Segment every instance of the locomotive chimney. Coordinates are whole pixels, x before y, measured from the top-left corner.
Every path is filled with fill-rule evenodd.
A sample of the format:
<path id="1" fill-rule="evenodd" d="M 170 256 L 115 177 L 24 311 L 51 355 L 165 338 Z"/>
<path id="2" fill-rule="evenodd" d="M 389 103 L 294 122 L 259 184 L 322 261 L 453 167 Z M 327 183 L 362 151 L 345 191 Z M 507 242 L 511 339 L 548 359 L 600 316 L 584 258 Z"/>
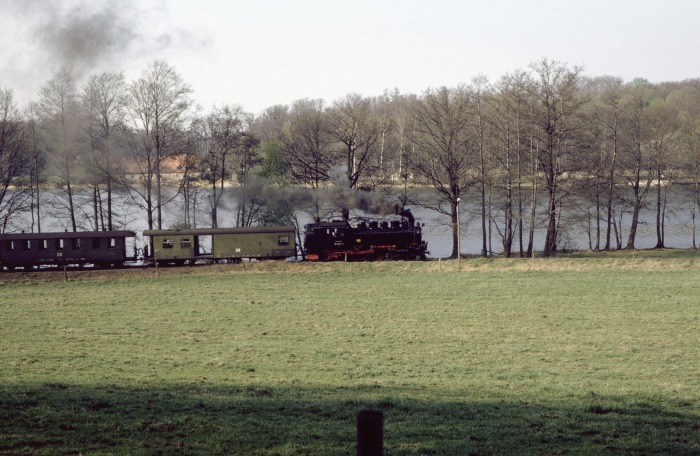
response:
<path id="1" fill-rule="evenodd" d="M 410 226 L 414 226 L 414 217 L 411 212 L 410 209 L 402 209 L 399 215 L 407 218 Z"/>

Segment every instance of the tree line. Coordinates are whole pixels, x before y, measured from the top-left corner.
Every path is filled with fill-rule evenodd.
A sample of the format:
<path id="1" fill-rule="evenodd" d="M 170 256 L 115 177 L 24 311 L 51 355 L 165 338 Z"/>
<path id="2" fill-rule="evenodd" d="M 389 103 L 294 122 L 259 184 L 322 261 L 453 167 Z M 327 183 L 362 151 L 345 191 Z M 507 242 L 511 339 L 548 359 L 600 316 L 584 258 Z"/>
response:
<path id="1" fill-rule="evenodd" d="M 594 250 L 633 248 L 642 210 L 656 211 L 657 247 L 664 247 L 666 211 L 671 185 L 682 185 L 692 190 L 693 200 L 689 207 L 693 220 L 700 204 L 700 79 L 653 84 L 641 78 L 628 82 L 616 77 L 587 77 L 580 68 L 544 58 L 490 83 L 483 75 L 456 87 L 429 88 L 419 95 L 388 91 L 374 98 L 351 93 L 329 104 L 320 99 L 300 99 L 288 105 L 274 105 L 256 116 L 235 105 L 215 106 L 207 113 L 193 103 L 192 89 L 166 61 L 154 61 L 131 83 L 119 71 L 94 74 L 79 88 L 70 70 L 60 69 L 41 87 L 36 100 L 20 110 L 10 88 L 0 88 L 0 231 L 40 231 L 46 205 L 65 218 L 66 229 L 118 230 L 113 200 L 116 191 L 129 194 L 129 203 L 146 212 L 149 228 L 163 228 L 163 208 L 179 197 L 183 226 L 234 224 L 238 226 L 291 222 L 295 210 L 302 209 L 319 219 L 334 213 L 348 218 L 363 196 L 391 188 L 400 204 L 422 204 L 450 217 L 453 236 L 452 256 L 457 256 L 457 219 L 460 201 L 468 200 L 480 210 L 472 216 L 480 221 L 481 255 L 491 255 L 494 238 L 505 256 L 532 256 L 539 216 L 545 219 L 544 257 L 556 253 L 561 239 L 562 207 L 575 203 L 589 227 L 589 247 Z M 237 207 L 234 220 L 219 220 L 224 194 L 233 185 Z M 208 220 L 196 221 L 197 206 L 207 205 Z M 56 189 L 48 202 L 43 196 L 46 188 Z M 320 198 L 319 193 L 334 190 L 335 196 Z M 90 204 L 75 199 L 90 194 Z M 431 192 L 414 192 L 429 187 Z"/>

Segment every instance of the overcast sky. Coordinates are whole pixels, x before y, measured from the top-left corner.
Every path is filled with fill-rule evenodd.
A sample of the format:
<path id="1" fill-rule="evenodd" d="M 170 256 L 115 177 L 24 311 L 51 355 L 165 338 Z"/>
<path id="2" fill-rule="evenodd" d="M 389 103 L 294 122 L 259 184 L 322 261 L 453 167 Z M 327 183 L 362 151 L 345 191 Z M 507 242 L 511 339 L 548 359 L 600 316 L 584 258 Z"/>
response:
<path id="1" fill-rule="evenodd" d="M 72 69 L 79 81 L 92 72 L 120 70 L 132 81 L 153 61 L 160 58 L 171 64 L 192 87 L 194 100 L 207 111 L 215 104 L 238 104 L 254 114 L 276 104 L 287 104 L 300 98 L 321 98 L 329 103 L 352 92 L 368 96 L 381 95 L 385 89 L 418 94 L 430 87 L 455 86 L 483 73 L 492 81 L 545 57 L 583 68 L 586 76 L 616 75 L 628 81 L 640 76 L 655 82 L 700 78 L 700 0 L 241 0 L 0 0 L 0 88 L 12 88 L 21 105 L 37 98 L 38 90 L 61 65 Z"/>

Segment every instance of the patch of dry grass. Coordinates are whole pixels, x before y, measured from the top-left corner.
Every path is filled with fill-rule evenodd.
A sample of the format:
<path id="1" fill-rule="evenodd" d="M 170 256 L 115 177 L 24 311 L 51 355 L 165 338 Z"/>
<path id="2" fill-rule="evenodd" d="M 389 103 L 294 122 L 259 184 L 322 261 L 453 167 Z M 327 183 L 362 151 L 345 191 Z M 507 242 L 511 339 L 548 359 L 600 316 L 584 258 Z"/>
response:
<path id="1" fill-rule="evenodd" d="M 607 252 L 578 252 L 570 254 L 560 254 L 551 258 L 488 258 L 472 257 L 455 260 L 432 260 L 420 262 L 393 261 L 361 262 L 340 262 L 318 263 L 295 261 L 269 261 L 247 262 L 240 264 L 221 264 L 174 267 L 145 268 L 135 267 L 112 270 L 53 270 L 0 273 L 0 281 L 8 283 L 97 280 L 131 280 L 143 278 L 201 275 L 250 274 L 274 272 L 287 273 L 311 273 L 389 271 L 397 273 L 412 272 L 441 272 L 508 271 L 549 272 L 606 270 L 639 271 L 691 270 L 700 268 L 700 251 L 689 249 L 657 249 L 653 250 L 627 250 Z"/>

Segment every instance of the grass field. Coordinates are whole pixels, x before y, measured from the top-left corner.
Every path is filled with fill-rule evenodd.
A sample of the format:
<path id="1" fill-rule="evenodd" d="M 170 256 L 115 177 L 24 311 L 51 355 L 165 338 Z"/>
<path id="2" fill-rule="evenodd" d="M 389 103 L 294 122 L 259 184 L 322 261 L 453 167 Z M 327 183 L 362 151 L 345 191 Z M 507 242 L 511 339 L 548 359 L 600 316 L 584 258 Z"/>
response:
<path id="1" fill-rule="evenodd" d="M 356 413 L 368 407 L 384 412 L 385 454 L 700 454 L 700 257 L 692 252 L 530 260 L 464 260 L 460 262 L 317 264 L 268 263 L 154 270 L 69 272 L 66 283 L 62 273 L 2 274 L 0 285 L 0 454 L 355 454 Z"/>

